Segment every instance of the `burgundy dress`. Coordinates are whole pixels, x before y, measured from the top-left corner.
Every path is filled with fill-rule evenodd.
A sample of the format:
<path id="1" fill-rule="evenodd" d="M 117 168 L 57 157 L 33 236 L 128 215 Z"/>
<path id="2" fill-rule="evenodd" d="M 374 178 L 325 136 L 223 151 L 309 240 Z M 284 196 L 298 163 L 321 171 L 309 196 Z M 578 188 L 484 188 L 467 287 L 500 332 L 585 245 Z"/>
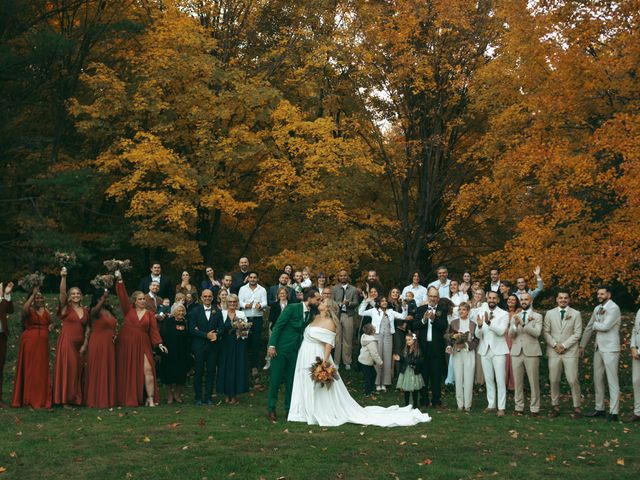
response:
<path id="1" fill-rule="evenodd" d="M 144 403 L 146 395 L 144 377 L 144 357 L 146 357 L 152 368 L 154 379 L 154 402 L 158 403 L 159 398 L 157 384 L 157 379 L 152 348 L 162 343 L 154 313 L 149 310 L 145 311 L 144 315 L 139 319 L 135 308 L 130 302 L 123 282 L 117 282 L 116 290 L 124 315 L 124 322 L 117 337 L 116 350 L 117 404 L 124 406 L 131 406 L 136 407 Z"/>
<path id="2" fill-rule="evenodd" d="M 116 367 L 114 338 L 116 333 L 117 319 L 108 311 L 102 308 L 99 318 L 93 320 L 91 327 L 91 332 L 88 345 L 84 393 L 85 405 L 92 408 L 109 408 L 116 405 Z"/>
<path id="3" fill-rule="evenodd" d="M 24 330 L 21 337 L 17 361 L 12 406 L 16 407 L 30 406 L 34 408 L 51 408 L 51 391 L 49 353 L 49 336 L 48 327 L 51 322 L 51 314 L 46 310 L 41 314 L 32 308 L 27 317 L 23 319 Z"/>
<path id="4" fill-rule="evenodd" d="M 54 372 L 54 386 L 53 403 L 65 405 L 82 405 L 82 388 L 83 360 L 80 354 L 80 349 L 84 341 L 85 328 L 89 317 L 88 309 L 83 306 L 83 314 L 81 319 L 71 306 L 67 306 L 65 314 L 61 316 L 60 309 L 58 314 L 62 324 L 62 328 L 57 344 Z"/>

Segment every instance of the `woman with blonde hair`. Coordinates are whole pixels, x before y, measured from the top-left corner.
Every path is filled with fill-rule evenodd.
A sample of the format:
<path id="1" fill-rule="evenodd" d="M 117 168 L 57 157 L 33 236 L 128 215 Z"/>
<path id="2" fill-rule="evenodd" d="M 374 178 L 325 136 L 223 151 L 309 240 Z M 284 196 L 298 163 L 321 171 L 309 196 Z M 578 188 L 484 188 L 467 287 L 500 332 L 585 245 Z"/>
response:
<path id="1" fill-rule="evenodd" d="M 157 386 L 153 347 L 157 346 L 162 353 L 168 353 L 168 349 L 164 345 L 158 329 L 155 314 L 147 308 L 145 294 L 140 291 L 134 291 L 130 299 L 127 294 L 120 271 L 116 271 L 116 290 L 124 317 L 124 321 L 119 331 L 116 343 L 116 367 L 117 399 L 118 405 L 136 407 L 144 404 L 154 408 L 159 397 Z"/>
<path id="2" fill-rule="evenodd" d="M 401 408 L 396 405 L 388 408 L 376 407 L 362 407 L 352 398 L 340 376 L 334 377 L 331 388 L 319 388 L 309 374 L 309 369 L 319 358 L 326 368 L 336 369 L 336 366 L 331 356 L 331 352 L 334 346 L 338 321 L 336 303 L 329 299 L 323 299 L 318 306 L 319 313 L 307 327 L 296 360 L 291 404 L 288 417 L 289 421 L 305 422 L 311 425 L 330 426 L 338 426 L 348 422 L 363 425 L 376 425 L 386 427 L 413 425 L 431 420 L 430 416 L 410 406 Z"/>
<path id="3" fill-rule="evenodd" d="M 53 397 L 53 403 L 61 405 L 81 405 L 83 400 L 82 387 L 82 371 L 83 357 L 87 347 L 89 332 L 89 310 L 82 305 L 82 293 L 78 287 L 72 287 L 67 292 L 67 270 L 64 266 L 60 272 L 61 277 L 58 308 L 57 315 L 62 325 L 61 331 L 57 344 L 54 370 Z"/>

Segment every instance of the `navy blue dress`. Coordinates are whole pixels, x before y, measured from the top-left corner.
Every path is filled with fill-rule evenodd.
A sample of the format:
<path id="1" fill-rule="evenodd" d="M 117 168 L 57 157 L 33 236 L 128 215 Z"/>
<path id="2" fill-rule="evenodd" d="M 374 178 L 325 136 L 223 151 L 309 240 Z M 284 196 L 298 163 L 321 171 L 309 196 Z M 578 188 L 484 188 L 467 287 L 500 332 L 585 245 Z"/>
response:
<path id="1" fill-rule="evenodd" d="M 240 394 L 248 392 L 248 368 L 246 339 L 238 338 L 236 329 L 232 325 L 231 319 L 227 316 L 226 311 L 222 314 L 226 316 L 223 333 L 222 338 L 222 347 L 217 379 L 217 393 L 225 395 L 229 397 L 235 397 Z"/>

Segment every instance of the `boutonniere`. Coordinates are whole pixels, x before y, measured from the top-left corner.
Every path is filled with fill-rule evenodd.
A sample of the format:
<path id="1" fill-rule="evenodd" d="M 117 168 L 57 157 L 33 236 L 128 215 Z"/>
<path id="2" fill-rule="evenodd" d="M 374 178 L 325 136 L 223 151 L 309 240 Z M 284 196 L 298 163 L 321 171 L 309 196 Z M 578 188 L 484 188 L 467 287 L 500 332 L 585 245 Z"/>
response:
<path id="1" fill-rule="evenodd" d="M 436 318 L 440 318 L 442 315 L 442 311 L 436 311 Z"/>
<path id="2" fill-rule="evenodd" d="M 599 312 L 598 310 L 597 314 L 602 316 L 603 315 L 605 314 L 605 309 L 602 307 L 600 307 Z"/>
<path id="3" fill-rule="evenodd" d="M 566 316 L 565 316 L 564 320 L 567 321 L 572 319 L 572 318 L 570 314 Z"/>

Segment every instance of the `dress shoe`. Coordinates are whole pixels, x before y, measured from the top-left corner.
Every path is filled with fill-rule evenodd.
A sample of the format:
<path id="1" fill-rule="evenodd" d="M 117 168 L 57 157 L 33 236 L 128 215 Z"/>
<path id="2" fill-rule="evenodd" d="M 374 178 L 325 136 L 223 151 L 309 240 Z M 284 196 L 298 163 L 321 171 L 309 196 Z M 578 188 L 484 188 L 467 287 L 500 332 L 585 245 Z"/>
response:
<path id="1" fill-rule="evenodd" d="M 618 415 L 619 414 L 609 414 L 607 418 L 607 420 L 613 422 L 617 422 L 619 420 Z"/>
<path id="2" fill-rule="evenodd" d="M 582 417 L 582 413 L 580 408 L 575 408 L 572 415 L 572 418 L 580 418 Z"/>
<path id="3" fill-rule="evenodd" d="M 211 406 L 214 404 L 212 400 L 208 400 L 206 403 L 206 405 Z"/>
<path id="4" fill-rule="evenodd" d="M 494 408 L 490 408 L 488 407 L 484 409 L 483 413 L 492 413 L 496 412 L 496 409 Z"/>
<path id="5" fill-rule="evenodd" d="M 346 364 L 345 367 L 345 368 L 347 371 L 351 370 L 351 366 L 350 364 Z"/>
<path id="6" fill-rule="evenodd" d="M 635 415 L 635 414 L 625 420 L 625 422 L 629 423 L 634 422 L 639 422 L 640 420 L 640 415 Z"/>
<path id="7" fill-rule="evenodd" d="M 558 407 L 553 407 L 550 411 L 548 415 L 552 418 L 558 417 L 560 413 L 560 408 Z"/>
<path id="8" fill-rule="evenodd" d="M 591 418 L 603 417 L 603 419 L 606 415 L 604 410 L 594 410 L 594 411 L 590 413 L 584 414 L 585 417 L 593 417 Z"/>
<path id="9" fill-rule="evenodd" d="M 200 406 L 202 405 L 202 401 L 200 400 L 196 400 L 195 403 L 196 406 Z"/>
<path id="10" fill-rule="evenodd" d="M 272 422 L 276 422 L 277 421 L 277 417 L 275 412 L 270 412 L 272 411 L 268 412 L 267 411 L 267 416 L 268 420 Z"/>
<path id="11" fill-rule="evenodd" d="M 497 415 L 499 417 L 504 417 L 505 415 L 505 414 L 504 410 L 498 410 Z"/>
<path id="12" fill-rule="evenodd" d="M 537 412 L 530 412 L 530 416 L 533 417 L 539 417 L 539 412 L 535 411 Z"/>
<path id="13" fill-rule="evenodd" d="M 512 415 L 515 416 L 523 416 L 525 412 L 516 410 L 512 412 Z"/>

